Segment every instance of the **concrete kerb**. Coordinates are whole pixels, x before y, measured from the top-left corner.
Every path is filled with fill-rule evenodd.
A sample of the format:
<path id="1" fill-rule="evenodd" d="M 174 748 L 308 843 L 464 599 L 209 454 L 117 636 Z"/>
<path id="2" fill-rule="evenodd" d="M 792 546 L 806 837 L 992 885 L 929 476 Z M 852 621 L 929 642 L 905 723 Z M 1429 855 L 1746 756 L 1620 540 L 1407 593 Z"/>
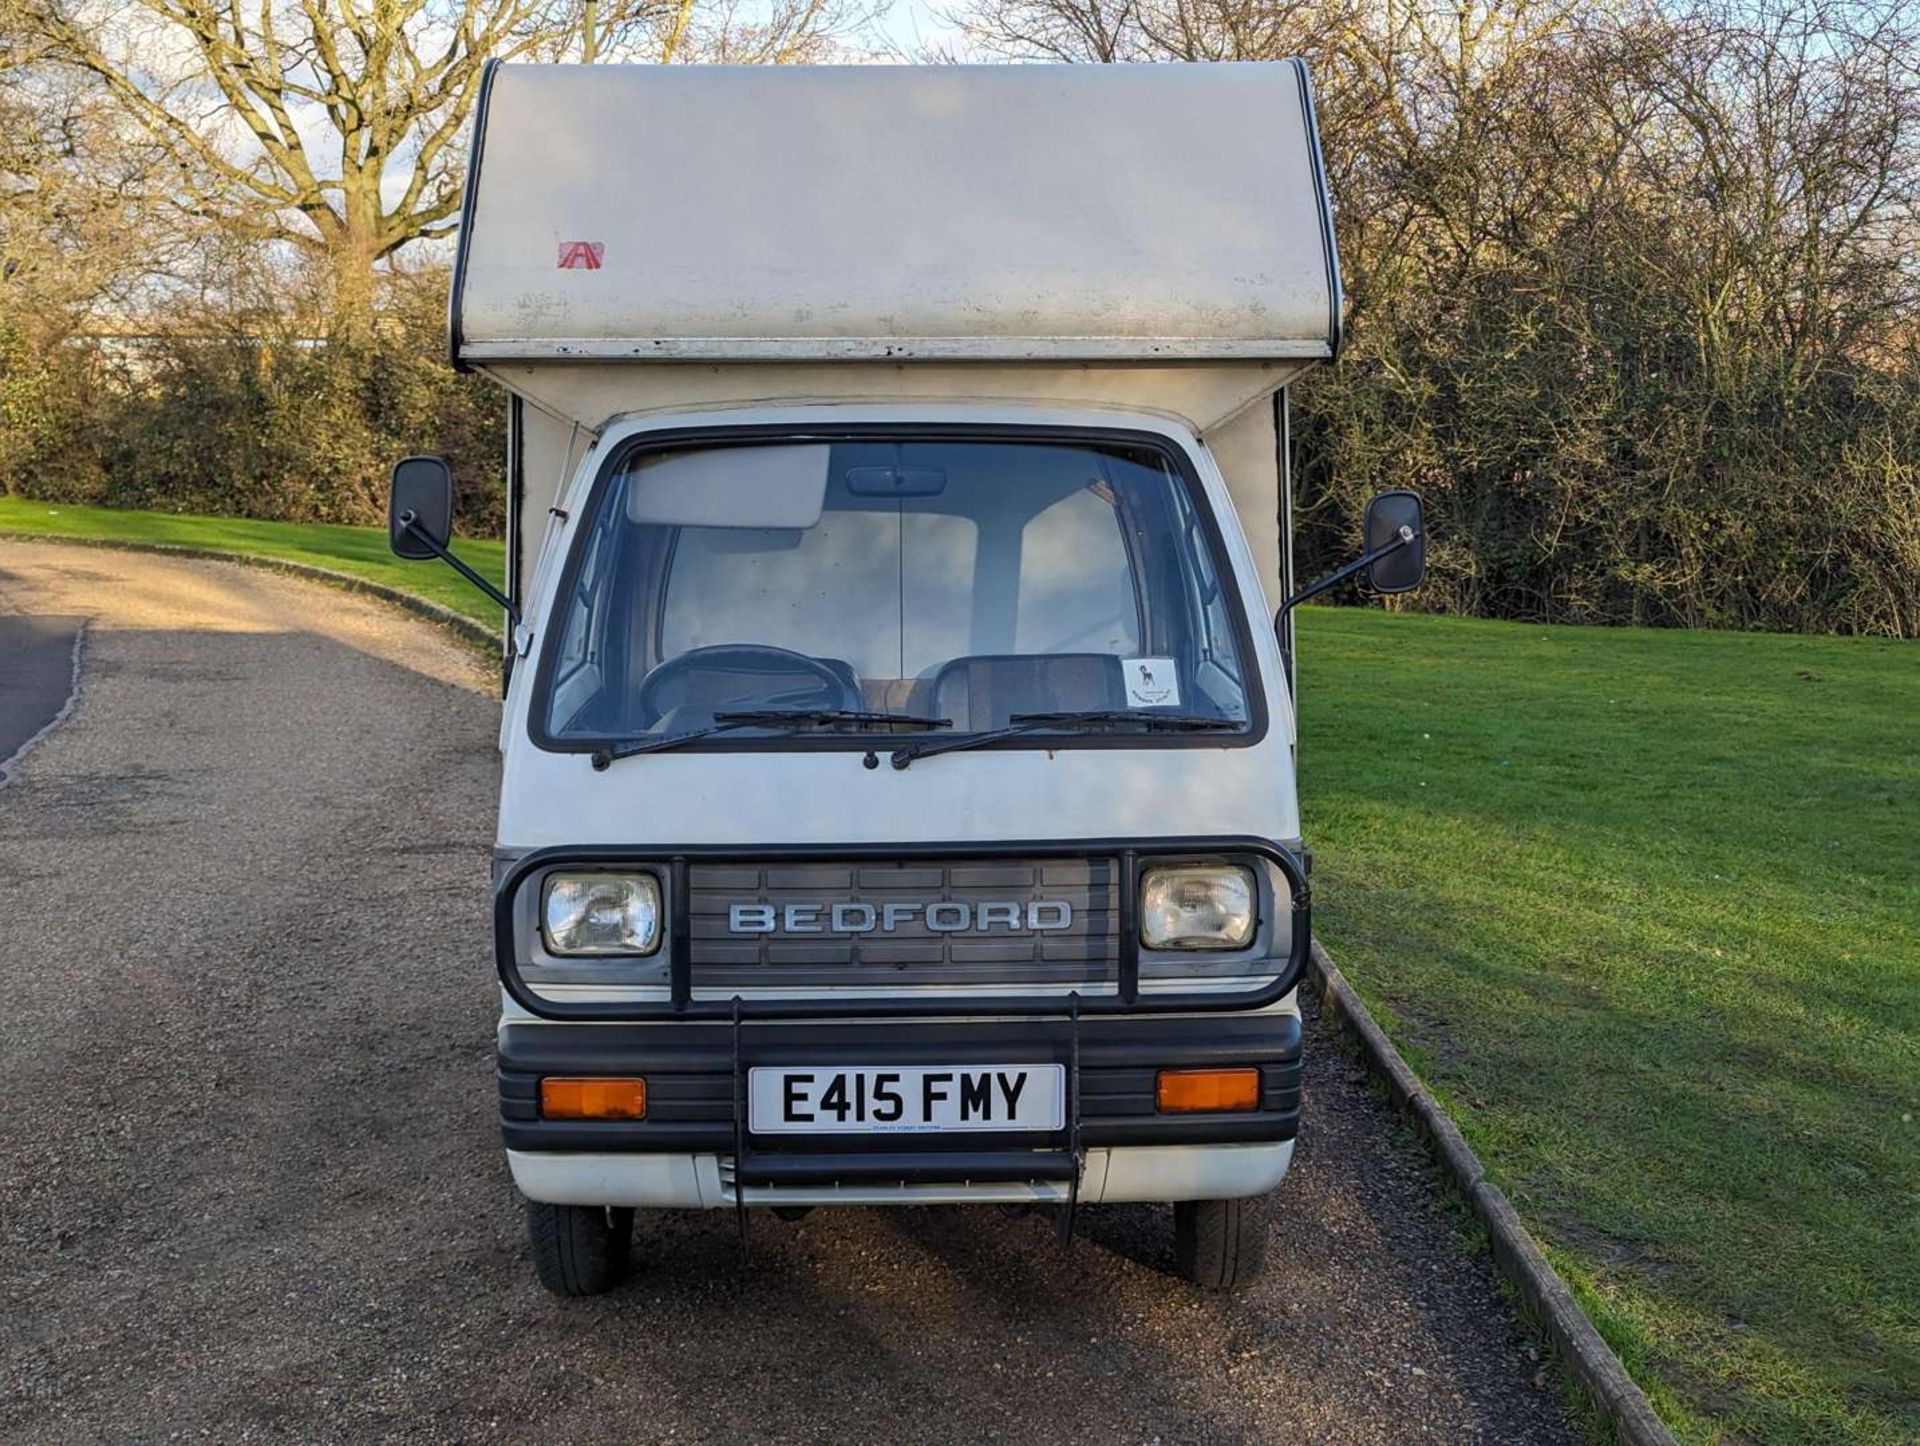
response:
<path id="1" fill-rule="evenodd" d="M 1371 1070 L 1380 1078 L 1397 1107 L 1410 1117 L 1471 1210 L 1487 1229 L 1496 1266 L 1543 1324 L 1552 1343 L 1621 1442 L 1629 1446 L 1673 1446 L 1674 1439 L 1637 1384 L 1585 1314 L 1501 1190 L 1486 1178 L 1486 1171 L 1458 1129 L 1384 1033 L 1318 940 L 1311 949 L 1310 973 L 1321 994 L 1326 1014 L 1354 1035 Z"/>
<path id="2" fill-rule="evenodd" d="M 63 535 L 0 529 L 0 539 L 139 552 L 228 563 L 295 576 L 380 598 L 446 628 L 474 646 L 499 651 L 503 633 L 455 611 L 411 593 L 355 575 L 310 564 L 258 555 L 185 545 Z"/>

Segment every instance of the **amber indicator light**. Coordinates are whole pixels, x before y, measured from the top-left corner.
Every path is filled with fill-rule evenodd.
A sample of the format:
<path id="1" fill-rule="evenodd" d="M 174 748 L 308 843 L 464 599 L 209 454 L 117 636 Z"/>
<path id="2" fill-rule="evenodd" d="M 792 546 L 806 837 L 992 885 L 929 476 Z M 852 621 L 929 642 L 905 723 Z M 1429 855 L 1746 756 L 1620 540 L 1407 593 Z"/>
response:
<path id="1" fill-rule="evenodd" d="M 1157 1107 L 1162 1113 L 1245 1111 L 1257 1110 L 1259 1099 L 1259 1070 L 1250 1067 L 1224 1070 L 1169 1070 L 1159 1072 L 1157 1079 Z"/>
<path id="2" fill-rule="evenodd" d="M 551 1077 L 542 1079 L 540 1086 L 540 1112 L 544 1119 L 638 1120 L 644 1118 L 646 1111 L 646 1084 L 644 1078 L 578 1078 Z"/>

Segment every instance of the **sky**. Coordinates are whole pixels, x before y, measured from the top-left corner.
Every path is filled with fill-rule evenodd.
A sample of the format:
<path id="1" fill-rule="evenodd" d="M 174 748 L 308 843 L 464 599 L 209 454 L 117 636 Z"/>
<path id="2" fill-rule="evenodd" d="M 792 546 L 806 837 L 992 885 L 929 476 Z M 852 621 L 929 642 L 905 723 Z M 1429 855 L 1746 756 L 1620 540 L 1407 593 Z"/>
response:
<path id="1" fill-rule="evenodd" d="M 908 58 L 914 58 L 925 47 L 951 37 L 953 33 L 926 0 L 893 0 L 879 26 L 882 37 L 895 46 Z"/>

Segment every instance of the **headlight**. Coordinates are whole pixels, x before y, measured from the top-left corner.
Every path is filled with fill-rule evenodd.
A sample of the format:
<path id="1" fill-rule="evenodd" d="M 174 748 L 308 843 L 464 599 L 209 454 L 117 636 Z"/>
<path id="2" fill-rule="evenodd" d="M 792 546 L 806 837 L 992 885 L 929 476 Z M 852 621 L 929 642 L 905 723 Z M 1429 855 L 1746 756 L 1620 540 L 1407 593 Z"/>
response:
<path id="1" fill-rule="evenodd" d="M 1236 950 L 1251 944 L 1255 930 L 1257 889 L 1251 872 L 1243 867 L 1217 866 L 1159 867 L 1146 872 L 1141 885 L 1140 936 L 1143 947 L 1156 950 Z"/>
<path id="2" fill-rule="evenodd" d="M 556 955 L 647 955 L 657 948 L 660 936 L 660 894 L 657 879 L 648 874 L 556 873 L 547 876 L 543 891 L 542 930 L 547 950 Z"/>

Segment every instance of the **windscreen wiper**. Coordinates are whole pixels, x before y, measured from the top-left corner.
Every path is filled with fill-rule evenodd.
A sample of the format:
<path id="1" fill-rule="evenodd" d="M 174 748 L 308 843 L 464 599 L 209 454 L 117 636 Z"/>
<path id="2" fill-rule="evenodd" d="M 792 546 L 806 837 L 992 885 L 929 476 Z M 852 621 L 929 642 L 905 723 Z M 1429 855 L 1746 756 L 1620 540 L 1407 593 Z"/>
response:
<path id="1" fill-rule="evenodd" d="M 1120 724 L 1139 724 L 1151 730 L 1180 731 L 1237 731 L 1246 725 L 1239 721 L 1184 714 L 1161 713 L 1146 710 L 1112 709 L 1087 711 L 1022 713 L 1011 715 L 1007 726 L 979 733 L 931 742 L 912 743 L 894 751 L 890 759 L 894 769 L 905 769 L 916 759 L 985 745 L 1002 739 L 1047 729 L 1075 730 Z"/>
<path id="2" fill-rule="evenodd" d="M 763 709 L 716 712 L 712 725 L 676 734 L 645 737 L 601 747 L 591 755 L 594 769 L 603 770 L 618 759 L 670 749 L 714 735 L 750 727 L 795 728 L 843 723 L 862 725 L 901 724 L 922 728 L 951 727 L 951 720 L 920 715 L 845 709 Z"/>
<path id="3" fill-rule="evenodd" d="M 925 728 L 952 727 L 952 719 L 893 712 L 844 709 L 820 709 L 802 710 L 762 709 L 718 712 L 714 715 L 717 724 L 777 721 L 815 724 L 850 723 L 863 725 L 902 724 Z"/>

